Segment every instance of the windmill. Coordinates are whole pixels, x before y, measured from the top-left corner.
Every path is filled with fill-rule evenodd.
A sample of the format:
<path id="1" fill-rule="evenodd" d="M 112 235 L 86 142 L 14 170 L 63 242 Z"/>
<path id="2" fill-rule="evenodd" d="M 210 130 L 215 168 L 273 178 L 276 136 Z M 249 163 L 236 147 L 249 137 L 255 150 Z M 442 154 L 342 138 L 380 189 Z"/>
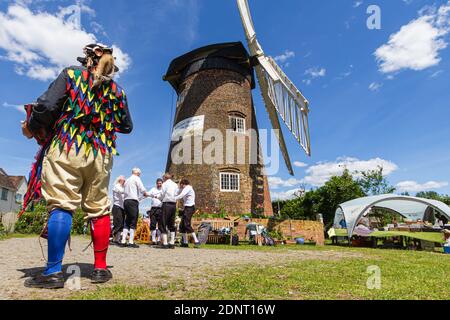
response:
<path id="1" fill-rule="evenodd" d="M 273 127 L 277 133 L 277 136 L 283 156 L 290 174 L 294 175 L 291 161 L 288 152 L 278 116 L 279 115 L 300 145 L 309 157 L 311 154 L 311 149 L 308 120 L 309 106 L 309 102 L 297 88 L 277 64 L 273 58 L 266 56 L 262 48 L 257 39 L 256 34 L 247 0 L 237 0 L 251 56 L 257 59 L 256 72 L 267 111 Z"/>
<path id="2" fill-rule="evenodd" d="M 196 49 L 173 60 L 164 78 L 175 90 L 178 96 L 172 139 L 166 170 L 174 175 L 176 179 L 187 178 L 197 191 L 197 209 L 205 213 L 217 213 L 221 211 L 231 214 L 263 213 L 269 216 L 273 214 L 267 177 L 265 173 L 258 134 L 257 138 L 257 162 L 246 161 L 242 163 L 208 163 L 197 161 L 199 154 L 194 142 L 191 149 L 182 151 L 189 161 L 180 163 L 174 160 L 174 155 L 186 139 L 191 139 L 197 135 L 203 136 L 210 129 L 219 130 L 225 136 L 232 130 L 234 138 L 244 137 L 246 144 L 242 146 L 228 145 L 223 149 L 226 159 L 231 152 L 235 160 L 235 152 L 247 153 L 254 138 L 245 133 L 248 128 L 258 132 L 255 108 L 251 91 L 256 88 L 255 69 L 267 112 L 271 121 L 285 161 L 290 174 L 294 174 L 278 115 L 282 119 L 306 153 L 310 156 L 310 143 L 308 123 L 308 102 L 272 58 L 266 56 L 257 41 L 247 1 L 237 0 L 247 38 L 250 54 L 241 42 L 220 43 Z M 208 149 L 208 142 L 200 141 L 201 146 Z"/>

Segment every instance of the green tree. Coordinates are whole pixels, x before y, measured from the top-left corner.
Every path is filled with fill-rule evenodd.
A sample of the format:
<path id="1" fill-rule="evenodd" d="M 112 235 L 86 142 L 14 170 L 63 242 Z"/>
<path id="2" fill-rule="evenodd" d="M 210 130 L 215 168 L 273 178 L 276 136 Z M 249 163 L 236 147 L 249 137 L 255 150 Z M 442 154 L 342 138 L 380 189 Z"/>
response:
<path id="1" fill-rule="evenodd" d="M 448 205 L 450 205 L 450 196 L 446 195 L 441 195 L 434 191 L 430 191 L 426 192 L 421 192 L 417 193 L 416 197 L 427 199 L 436 200 L 440 201 L 447 204 Z"/>
<path id="2" fill-rule="evenodd" d="M 359 184 L 366 195 L 369 196 L 395 193 L 396 188 L 390 184 L 383 174 L 384 169 L 381 165 L 375 170 L 371 170 L 363 172 L 360 172 L 362 176 L 361 178 L 357 179 L 358 184 Z"/>
<path id="3" fill-rule="evenodd" d="M 342 175 L 333 177 L 322 187 L 317 190 L 317 197 L 319 200 L 316 206 L 317 213 L 322 213 L 324 217 L 324 222 L 327 227 L 330 227 L 333 223 L 335 212 L 339 205 L 345 202 L 366 196 L 358 182 L 356 181 L 348 170 L 345 170 Z"/>
<path id="4" fill-rule="evenodd" d="M 320 213 L 323 214 L 325 224 L 329 226 L 333 223 L 335 211 L 341 203 L 365 196 L 365 195 L 361 187 L 347 169 L 342 175 L 333 177 L 320 188 L 306 192 L 303 196 L 289 201 L 283 202 L 281 209 L 281 215 L 283 218 L 300 219 L 315 219 L 316 215 Z"/>

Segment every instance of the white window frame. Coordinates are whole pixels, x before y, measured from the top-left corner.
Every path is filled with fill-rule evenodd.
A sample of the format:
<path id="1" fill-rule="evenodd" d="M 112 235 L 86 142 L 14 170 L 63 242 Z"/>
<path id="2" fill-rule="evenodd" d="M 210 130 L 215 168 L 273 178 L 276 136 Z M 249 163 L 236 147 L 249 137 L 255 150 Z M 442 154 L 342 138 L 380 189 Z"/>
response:
<path id="1" fill-rule="evenodd" d="M 220 175 L 220 188 L 221 192 L 240 192 L 240 175 L 239 173 L 231 172 L 221 172 Z M 237 177 L 237 189 L 232 189 L 231 186 L 231 178 L 232 176 Z M 228 188 L 223 188 L 223 180 L 225 176 L 228 176 Z"/>
<path id="2" fill-rule="evenodd" d="M 246 134 L 246 118 L 239 116 L 233 115 L 231 116 L 230 117 L 230 124 L 232 129 L 234 133 L 241 134 Z M 241 126 L 239 126 L 239 122 L 241 122 Z"/>

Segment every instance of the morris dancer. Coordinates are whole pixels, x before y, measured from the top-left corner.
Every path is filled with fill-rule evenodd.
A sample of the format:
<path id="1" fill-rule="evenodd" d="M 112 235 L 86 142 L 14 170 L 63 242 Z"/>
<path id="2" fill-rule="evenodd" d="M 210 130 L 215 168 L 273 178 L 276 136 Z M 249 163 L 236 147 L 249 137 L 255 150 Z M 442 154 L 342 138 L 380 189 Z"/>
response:
<path id="1" fill-rule="evenodd" d="M 64 278 L 62 272 L 62 263 L 66 244 L 70 236 L 73 212 L 80 207 L 87 216 L 86 220 L 90 221 L 94 251 L 95 263 L 92 278 L 92 283 L 105 283 L 113 277 L 107 266 L 106 259 L 110 234 L 110 204 L 108 189 L 113 162 L 113 155 L 117 155 L 116 146 L 116 132 L 128 134 L 132 132 L 132 124 L 124 91 L 112 80 L 114 72 L 118 70 L 114 65 L 113 49 L 100 44 L 92 44 L 84 48 L 85 57 L 78 60 L 83 63 L 83 67 L 71 67 L 64 69 L 57 79 L 51 84 L 47 92 L 37 100 L 27 121 L 22 124 L 23 134 L 29 138 L 33 136 L 40 140 L 44 137 L 47 142 L 40 154 L 45 156 L 34 165 L 24 207 L 25 209 L 40 193 L 40 186 L 50 214 L 48 222 L 48 262 L 44 273 L 26 281 L 25 287 L 55 289 L 64 287 Z"/>
<path id="2" fill-rule="evenodd" d="M 189 248 L 189 235 L 191 235 L 194 240 L 195 244 L 195 248 L 200 248 L 200 243 L 194 230 L 191 224 L 193 215 L 195 214 L 195 192 L 190 183 L 187 179 L 183 179 L 180 183 L 180 191 L 179 195 L 175 198 L 177 201 L 182 200 L 184 206 L 183 213 L 181 217 L 180 232 L 182 236 L 182 241 L 181 248 Z"/>
<path id="3" fill-rule="evenodd" d="M 175 220 L 176 218 L 176 197 L 179 191 L 178 186 L 172 179 L 172 175 L 167 173 L 163 177 L 162 191 L 159 197 L 163 204 L 162 208 L 161 231 L 162 243 L 161 249 L 174 249 L 176 232 Z M 170 232 L 170 243 L 168 240 L 168 235 Z"/>
<path id="4" fill-rule="evenodd" d="M 153 245 L 157 244 L 158 240 L 157 239 L 157 225 L 159 230 L 161 229 L 162 207 L 162 202 L 158 198 L 161 196 L 163 180 L 158 178 L 156 182 L 156 187 L 152 188 L 149 193 L 152 201 L 152 206 L 149 215 L 150 221 L 150 226 L 152 242 Z"/>
<path id="5" fill-rule="evenodd" d="M 124 204 L 126 220 L 125 225 L 127 226 L 123 229 L 121 245 L 125 247 L 127 246 L 126 244 L 127 236 L 129 235 L 128 247 L 133 248 L 140 248 L 134 241 L 135 233 L 137 226 L 139 215 L 139 202 L 143 197 L 147 197 L 148 194 L 144 186 L 140 177 L 141 175 L 141 170 L 138 168 L 133 168 L 131 177 L 125 182 L 125 199 Z"/>
<path id="6" fill-rule="evenodd" d="M 124 228 L 124 221 L 125 217 L 124 204 L 124 199 L 125 195 L 124 191 L 124 186 L 126 179 L 124 176 L 119 176 L 116 180 L 114 184 L 113 195 L 113 206 L 112 210 L 113 222 L 113 232 L 112 230 L 113 237 L 112 244 L 116 245 L 120 244 L 121 239 L 121 235 Z"/>

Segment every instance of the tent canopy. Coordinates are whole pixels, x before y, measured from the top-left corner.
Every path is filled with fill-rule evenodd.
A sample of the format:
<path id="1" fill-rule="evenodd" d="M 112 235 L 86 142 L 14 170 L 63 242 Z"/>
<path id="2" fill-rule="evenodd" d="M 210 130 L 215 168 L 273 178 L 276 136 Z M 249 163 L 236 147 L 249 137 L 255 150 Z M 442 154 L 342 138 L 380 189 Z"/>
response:
<path id="1" fill-rule="evenodd" d="M 389 194 L 387 195 L 383 195 L 360 198 L 341 204 L 336 212 L 334 223 L 334 228 L 339 228 L 342 220 L 345 221 L 349 237 L 352 237 L 355 228 L 357 223 L 364 215 L 367 212 L 373 208 L 381 208 L 396 212 L 406 218 L 414 221 L 423 220 L 425 213 L 428 208 L 432 208 L 450 220 L 450 207 L 439 201 L 412 197 Z"/>

